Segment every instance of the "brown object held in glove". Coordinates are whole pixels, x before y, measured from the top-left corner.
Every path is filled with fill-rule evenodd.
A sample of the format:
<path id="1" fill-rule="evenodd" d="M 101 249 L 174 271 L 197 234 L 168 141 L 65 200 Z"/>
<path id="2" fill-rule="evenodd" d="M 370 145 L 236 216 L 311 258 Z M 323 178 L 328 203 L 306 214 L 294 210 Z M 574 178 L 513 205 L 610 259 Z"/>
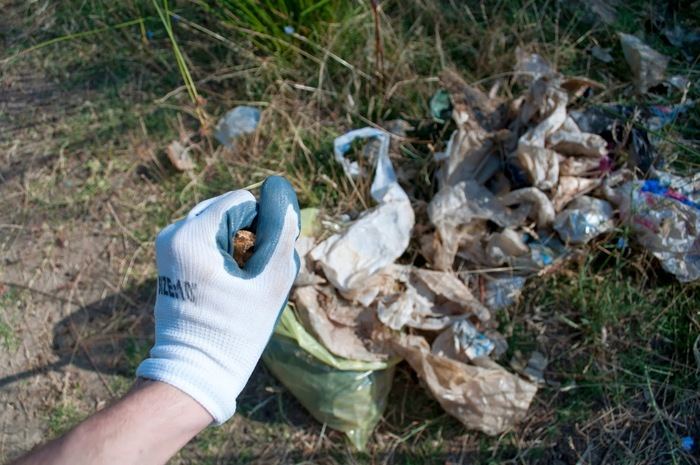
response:
<path id="1" fill-rule="evenodd" d="M 233 257 L 239 267 L 243 267 L 252 255 L 254 251 L 255 239 L 255 235 L 253 232 L 245 230 L 239 230 L 235 235 L 233 239 Z"/>

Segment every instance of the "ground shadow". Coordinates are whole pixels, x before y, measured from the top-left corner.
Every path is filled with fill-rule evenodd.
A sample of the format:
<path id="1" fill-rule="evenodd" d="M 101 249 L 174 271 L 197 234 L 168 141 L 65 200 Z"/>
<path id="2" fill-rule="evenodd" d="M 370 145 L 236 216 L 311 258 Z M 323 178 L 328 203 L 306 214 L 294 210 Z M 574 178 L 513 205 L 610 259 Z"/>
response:
<path id="1" fill-rule="evenodd" d="M 1 378 L 0 387 L 38 374 L 72 365 L 106 374 L 132 375 L 136 365 L 145 354 L 152 343 L 154 325 L 152 311 L 155 295 L 155 280 L 148 280 L 142 283 L 89 304 L 75 311 L 58 322 L 53 329 L 52 349 L 58 360 L 48 364 Z"/>
<path id="2" fill-rule="evenodd" d="M 58 359 L 53 362 L 0 378 L 0 389 L 15 382 L 69 366 L 73 366 L 107 375 L 120 375 L 134 378 L 137 366 L 146 357 L 154 339 L 153 307 L 155 302 L 156 281 L 152 278 L 121 292 L 112 294 L 78 309 L 56 323 L 53 329 L 52 349 Z M 285 396 L 283 418 L 293 425 L 309 423 L 310 418 L 299 404 L 291 400 L 292 396 L 284 391 L 281 386 L 260 362 L 238 399 L 238 412 L 245 416 L 254 416 L 256 421 L 271 422 L 280 420 L 280 413 L 277 402 L 273 402 L 280 394 Z M 273 386 L 272 393 L 268 386 Z"/>

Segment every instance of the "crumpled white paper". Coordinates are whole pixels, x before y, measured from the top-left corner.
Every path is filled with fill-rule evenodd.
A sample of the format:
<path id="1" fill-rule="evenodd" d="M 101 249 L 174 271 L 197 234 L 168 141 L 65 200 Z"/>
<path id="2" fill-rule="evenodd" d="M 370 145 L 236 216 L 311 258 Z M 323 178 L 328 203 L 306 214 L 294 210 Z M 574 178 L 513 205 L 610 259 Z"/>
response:
<path id="1" fill-rule="evenodd" d="M 356 139 L 377 138 L 381 143 L 377 154 L 375 174 L 371 187 L 371 196 L 380 204 L 363 214 L 343 232 L 330 237 L 315 247 L 310 253 L 310 257 L 321 265 L 326 277 L 343 296 L 368 306 L 378 294 L 378 288 L 369 282 L 371 277 L 393 262 L 402 255 L 409 243 L 411 231 L 414 225 L 414 213 L 408 197 L 398 183 L 389 155 L 390 134 L 374 128 L 363 128 L 352 131 L 337 138 L 334 144 L 335 159 L 339 161 L 349 176 L 361 175 L 357 162 L 349 162 L 343 155 L 349 150 L 351 142 Z"/>
<path id="2" fill-rule="evenodd" d="M 516 155 L 518 161 L 527 174 L 534 187 L 545 190 L 555 186 L 559 176 L 559 166 L 557 152 L 545 146 L 547 138 L 553 135 L 563 124 L 567 116 L 566 111 L 568 96 L 562 89 L 543 80 L 538 80 L 532 86 L 528 104 L 542 112 L 546 117 L 519 138 Z"/>
<path id="3" fill-rule="evenodd" d="M 548 142 L 554 150 L 564 155 L 581 156 L 589 156 L 598 159 L 606 154 L 606 141 L 600 136 L 596 134 L 582 132 L 571 116 L 567 116 L 562 126 L 548 137 Z"/>
<path id="4" fill-rule="evenodd" d="M 464 181 L 452 186 L 447 185 L 434 196 L 428 207 L 428 214 L 431 221 L 436 227 L 439 237 L 439 242 L 435 247 L 433 261 L 436 268 L 444 270 L 451 268 L 460 243 L 463 238 L 462 229 L 477 220 L 489 220 L 503 227 L 517 225 L 524 216 L 511 211 L 502 204 L 491 192 L 476 181 Z"/>
<path id="5" fill-rule="evenodd" d="M 512 191 L 498 198 L 504 206 L 510 206 L 520 204 L 530 204 L 533 208 L 529 211 L 529 215 L 535 218 L 538 227 L 546 227 L 551 224 L 555 217 L 555 212 L 554 207 L 547 196 L 540 190 L 535 187 L 529 187 Z"/>

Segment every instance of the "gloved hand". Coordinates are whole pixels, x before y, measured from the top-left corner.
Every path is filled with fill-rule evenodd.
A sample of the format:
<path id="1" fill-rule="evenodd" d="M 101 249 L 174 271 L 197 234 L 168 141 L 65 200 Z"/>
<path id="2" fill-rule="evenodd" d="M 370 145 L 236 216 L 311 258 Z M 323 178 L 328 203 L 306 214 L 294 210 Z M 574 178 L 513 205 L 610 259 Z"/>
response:
<path id="1" fill-rule="evenodd" d="M 209 411 L 216 423 L 221 424 L 235 413 L 236 399 L 247 382 L 267 343 L 299 269 L 299 259 L 294 249 L 295 242 L 300 230 L 300 218 L 296 196 L 290 184 L 282 177 L 270 177 L 262 185 L 259 204 L 250 192 L 241 190 L 230 192 L 202 202 L 194 207 L 185 218 L 163 229 L 156 238 L 156 259 L 159 276 L 155 312 L 155 343 L 148 358 L 137 368 L 137 376 L 161 381 L 172 385 L 190 395 Z M 250 227 L 254 221 L 256 234 L 255 253 L 241 269 L 232 258 L 231 239 L 238 229 Z"/>

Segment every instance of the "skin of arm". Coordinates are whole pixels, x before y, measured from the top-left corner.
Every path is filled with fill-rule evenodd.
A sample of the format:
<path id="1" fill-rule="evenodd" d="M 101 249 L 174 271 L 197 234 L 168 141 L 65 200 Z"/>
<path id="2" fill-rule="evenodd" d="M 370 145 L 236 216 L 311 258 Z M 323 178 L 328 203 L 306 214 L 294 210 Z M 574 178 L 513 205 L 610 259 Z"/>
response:
<path id="1" fill-rule="evenodd" d="M 40 447 L 17 461 L 14 465 L 30 465 L 49 464 L 53 465 L 112 464 L 137 464 L 150 465 L 163 464 L 191 439 L 212 422 L 212 416 L 193 398 L 169 384 L 151 380 L 139 379 L 128 393 L 114 404 L 98 412 L 62 436 Z"/>

